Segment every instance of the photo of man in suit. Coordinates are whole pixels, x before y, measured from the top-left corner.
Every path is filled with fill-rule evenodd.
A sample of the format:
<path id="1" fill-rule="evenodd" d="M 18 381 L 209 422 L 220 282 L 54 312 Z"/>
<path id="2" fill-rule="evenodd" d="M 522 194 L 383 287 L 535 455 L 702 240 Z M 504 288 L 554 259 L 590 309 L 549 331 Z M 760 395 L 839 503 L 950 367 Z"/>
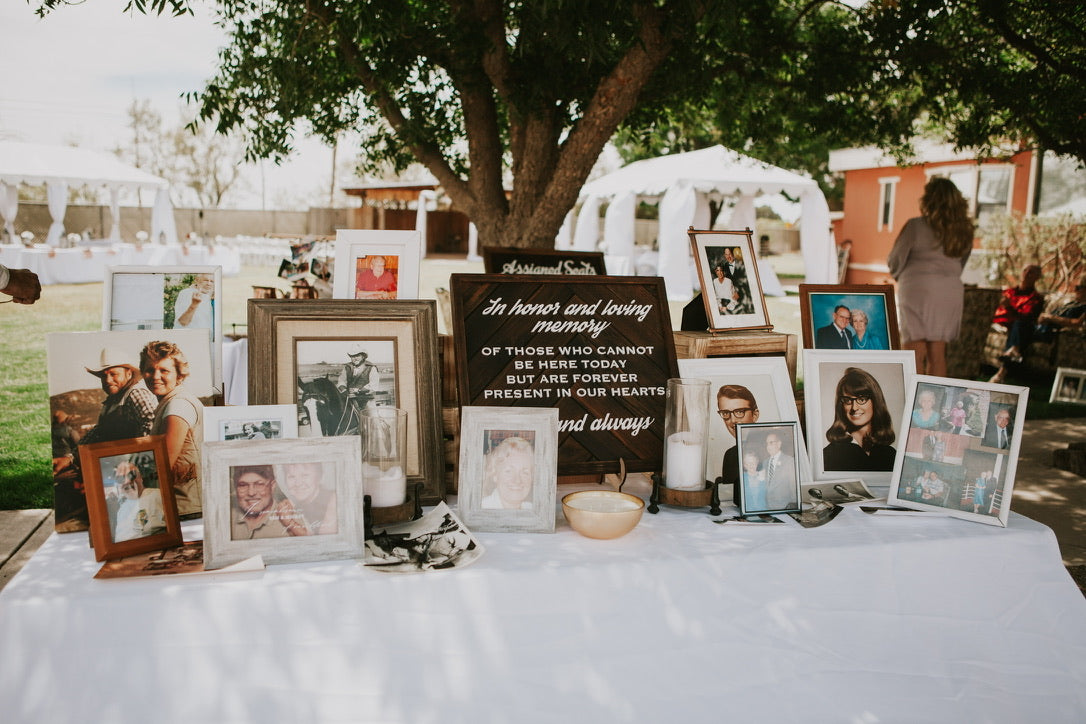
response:
<path id="1" fill-rule="evenodd" d="M 833 317 L 831 323 L 817 329 L 815 337 L 815 349 L 851 349 L 853 345 L 853 333 L 849 328 L 852 317 L 849 307 L 843 305 L 838 305 L 834 308 Z"/>
<path id="2" fill-rule="evenodd" d="M 765 441 L 766 455 L 759 469 L 764 473 L 767 490 L 766 501 L 769 510 L 778 510 L 796 507 L 797 502 L 796 477 L 796 459 L 783 451 L 783 436 L 780 432 L 772 431 L 767 434 Z"/>
<path id="3" fill-rule="evenodd" d="M 1012 416 L 1010 408 L 1002 407 L 995 412 L 994 416 L 986 427 L 985 434 L 982 442 L 983 446 L 1005 449 L 1010 449 L 1012 433 Z"/>

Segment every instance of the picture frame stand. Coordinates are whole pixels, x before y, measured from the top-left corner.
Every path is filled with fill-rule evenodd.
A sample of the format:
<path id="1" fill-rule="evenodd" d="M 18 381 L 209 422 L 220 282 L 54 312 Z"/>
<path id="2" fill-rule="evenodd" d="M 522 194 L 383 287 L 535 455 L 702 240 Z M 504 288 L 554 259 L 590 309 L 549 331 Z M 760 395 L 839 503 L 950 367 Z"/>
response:
<path id="1" fill-rule="evenodd" d="M 379 507 L 371 506 L 371 499 L 370 495 L 364 495 L 364 521 L 365 539 L 373 538 L 373 525 L 385 525 L 402 522 L 417 520 L 423 516 L 421 499 L 422 499 L 423 482 L 417 482 L 412 486 L 408 486 L 405 502 L 399 506 Z"/>
<path id="2" fill-rule="evenodd" d="M 680 490 L 666 487 L 660 474 L 654 472 L 651 476 L 653 484 L 652 491 L 647 509 L 649 513 L 655 514 L 659 512 L 659 505 L 664 504 L 677 507 L 694 508 L 709 506 L 709 515 L 716 516 L 721 514 L 719 487 L 715 482 L 707 482 L 705 488 L 701 490 Z"/>

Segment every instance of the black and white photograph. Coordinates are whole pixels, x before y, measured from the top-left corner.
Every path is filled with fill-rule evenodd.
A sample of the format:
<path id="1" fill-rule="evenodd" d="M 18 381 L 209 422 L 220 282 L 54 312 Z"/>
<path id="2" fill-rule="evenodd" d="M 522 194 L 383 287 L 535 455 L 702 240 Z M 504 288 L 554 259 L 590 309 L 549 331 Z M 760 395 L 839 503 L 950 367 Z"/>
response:
<path id="1" fill-rule="evenodd" d="M 204 409 L 204 441 L 282 439 L 298 437 L 296 405 L 245 405 L 210 407 Z"/>
<path id="2" fill-rule="evenodd" d="M 816 350 L 804 349 L 806 431 L 815 480 L 859 476 L 869 484 L 889 485 L 898 449 L 902 444 L 901 419 L 905 408 L 906 384 L 915 373 L 915 357 L 911 351 L 870 352 L 860 356 L 846 350 Z"/>
<path id="3" fill-rule="evenodd" d="M 483 554 L 484 550 L 468 529 L 445 503 L 441 502 L 417 520 L 392 525 L 375 529 L 372 537 L 365 540 L 364 564 L 374 570 L 386 573 L 415 573 L 464 567 L 474 562 Z"/>
<path id="4" fill-rule="evenodd" d="M 313 339 L 297 338 L 296 343 L 296 378 L 298 382 L 297 428 L 300 437 L 358 434 L 358 410 L 370 407 L 397 407 L 395 343 L 392 339 L 351 340 Z"/>
<path id="5" fill-rule="evenodd" d="M 741 467 L 739 506 L 742 514 L 799 512 L 801 508 L 800 501 L 800 477 L 798 460 L 800 433 L 798 422 L 785 423 L 758 423 L 738 424 L 737 429 L 739 442 L 738 451 Z"/>

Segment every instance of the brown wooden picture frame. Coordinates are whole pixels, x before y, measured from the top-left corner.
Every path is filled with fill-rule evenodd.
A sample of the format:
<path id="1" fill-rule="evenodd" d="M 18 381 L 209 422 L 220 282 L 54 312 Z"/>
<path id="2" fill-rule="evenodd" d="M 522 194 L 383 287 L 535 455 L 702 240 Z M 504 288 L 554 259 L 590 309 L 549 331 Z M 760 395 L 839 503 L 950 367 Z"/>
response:
<path id="1" fill-rule="evenodd" d="M 868 350 L 900 350 L 901 346 L 893 285 L 800 284 L 799 288 L 803 349 L 821 349 L 846 348 L 819 345 L 819 331 L 833 324 L 833 314 L 837 306 L 844 305 L 851 311 L 855 309 L 863 310 L 870 320 L 864 337 L 868 340 L 863 346 L 853 342 L 849 348 L 857 351 Z M 855 331 L 851 325 L 845 328 L 853 340 Z"/>
<path id="2" fill-rule="evenodd" d="M 545 274 L 568 275 L 607 275 L 603 252 L 542 249 L 518 249 L 487 246 L 482 249 L 485 272 L 497 274 Z"/>
<path id="3" fill-rule="evenodd" d="M 443 447 L 440 400 L 440 371 L 435 300 L 288 300 L 250 299 L 248 310 L 249 348 L 248 391 L 250 404 L 299 404 L 299 382 L 296 359 L 298 342 L 333 342 L 356 341 L 392 344 L 394 351 L 395 406 L 407 410 L 409 415 L 408 466 L 408 487 L 423 483 L 422 504 L 435 504 L 444 498 Z"/>
<path id="4" fill-rule="evenodd" d="M 679 376 L 663 279 L 659 277 L 592 277 L 541 275 L 483 275 L 453 274 L 451 286 L 459 398 L 462 406 L 558 407 L 559 413 L 558 475 L 579 475 L 618 472 L 623 462 L 629 471 L 659 471 L 662 465 L 666 379 Z"/>
<path id="5" fill-rule="evenodd" d="M 691 227 L 688 233 L 697 270 L 710 331 L 757 329 L 772 329 L 761 285 L 757 259 L 752 238 L 753 230 L 696 230 Z M 722 271 L 721 291 L 717 287 L 715 271 L 719 267 Z M 724 272 L 726 255 L 730 255 L 732 273 Z M 718 294 L 728 294 L 728 300 L 718 299 Z"/>
<path id="6" fill-rule="evenodd" d="M 89 518 L 91 540 L 97 561 L 112 560 L 136 554 L 163 549 L 181 544 L 182 536 L 173 489 L 165 436 L 156 435 L 88 444 L 79 448 L 81 465 Z M 163 531 L 117 541 L 115 518 L 119 508 L 112 508 L 106 488 L 115 488 L 116 482 L 106 486 L 106 480 L 113 478 L 104 474 L 103 468 L 108 466 L 113 471 L 121 462 L 130 464 L 138 473 L 141 482 L 147 482 L 153 472 L 157 488 L 147 484 L 143 492 L 158 489 L 159 496 L 156 507 L 160 507 Z M 136 512 L 136 519 L 143 513 L 144 520 L 148 517 L 143 506 L 141 491 L 141 506 Z M 150 516 L 152 520 L 156 517 L 153 511 Z"/>

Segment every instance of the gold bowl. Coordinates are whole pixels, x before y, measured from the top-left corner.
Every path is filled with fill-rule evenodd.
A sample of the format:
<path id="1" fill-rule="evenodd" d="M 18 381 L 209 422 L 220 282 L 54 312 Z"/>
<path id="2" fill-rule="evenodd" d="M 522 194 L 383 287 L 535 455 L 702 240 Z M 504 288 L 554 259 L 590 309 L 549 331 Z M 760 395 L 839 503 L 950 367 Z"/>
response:
<path id="1" fill-rule="evenodd" d="M 587 537 L 599 539 L 611 539 L 620 537 L 631 531 L 641 519 L 645 505 L 641 498 L 627 493 L 603 490 L 589 490 L 570 493 L 562 497 L 562 508 L 566 519 L 574 530 Z"/>

